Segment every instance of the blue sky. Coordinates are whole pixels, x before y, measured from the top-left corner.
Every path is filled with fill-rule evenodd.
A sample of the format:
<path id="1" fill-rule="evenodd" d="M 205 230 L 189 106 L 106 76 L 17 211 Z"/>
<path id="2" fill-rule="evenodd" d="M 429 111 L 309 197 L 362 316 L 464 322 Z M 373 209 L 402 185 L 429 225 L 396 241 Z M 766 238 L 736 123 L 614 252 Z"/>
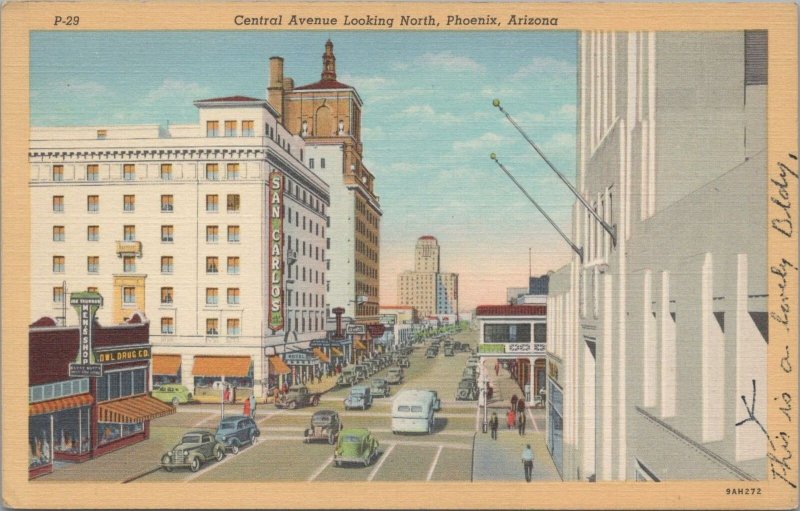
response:
<path id="1" fill-rule="evenodd" d="M 497 96 L 561 171 L 574 182 L 575 166 L 577 33 L 573 32 L 314 32 L 36 32 L 31 35 L 31 119 L 34 126 L 192 123 L 198 120 L 192 100 L 238 94 L 265 98 L 269 56 L 278 55 L 285 58 L 285 73 L 299 85 L 319 80 L 324 42 L 330 36 L 335 45 L 338 80 L 356 87 L 363 100 L 362 126 L 365 162 L 376 177 L 376 187 L 384 212 L 381 227 L 381 303 L 396 303 L 396 274 L 413 266 L 413 246 L 419 235 L 432 234 L 440 240 L 444 270 L 460 273 L 461 309 L 469 309 L 480 303 L 503 303 L 506 287 L 525 285 L 528 273 L 528 249 L 533 248 L 533 274 L 557 269 L 569 260 L 569 248 L 543 218 L 487 156 L 493 151 L 568 234 L 570 230 L 571 194 L 490 102 Z"/>

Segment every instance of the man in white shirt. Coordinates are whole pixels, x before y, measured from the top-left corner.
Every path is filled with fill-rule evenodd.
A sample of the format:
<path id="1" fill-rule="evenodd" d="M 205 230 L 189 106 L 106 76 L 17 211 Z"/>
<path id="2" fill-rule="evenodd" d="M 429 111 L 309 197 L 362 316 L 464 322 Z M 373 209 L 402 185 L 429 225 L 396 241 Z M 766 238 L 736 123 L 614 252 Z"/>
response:
<path id="1" fill-rule="evenodd" d="M 524 466 L 525 478 L 527 482 L 531 482 L 532 478 L 533 462 L 533 455 L 530 444 L 527 444 L 525 449 L 523 450 L 521 458 Z"/>

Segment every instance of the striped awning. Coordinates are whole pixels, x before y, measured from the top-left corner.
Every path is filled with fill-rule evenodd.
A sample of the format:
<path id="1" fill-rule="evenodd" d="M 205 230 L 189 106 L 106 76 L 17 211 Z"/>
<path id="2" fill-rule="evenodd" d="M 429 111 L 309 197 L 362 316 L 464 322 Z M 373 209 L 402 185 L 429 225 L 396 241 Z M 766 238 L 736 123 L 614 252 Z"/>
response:
<path id="1" fill-rule="evenodd" d="M 321 361 L 326 363 L 330 361 L 329 358 L 321 349 L 317 348 L 313 348 L 313 352 L 316 357 Z"/>
<path id="2" fill-rule="evenodd" d="M 269 356 L 269 368 L 270 374 L 276 374 L 278 375 L 283 374 L 287 374 L 291 373 L 291 370 L 285 362 L 278 356 Z"/>
<path id="3" fill-rule="evenodd" d="M 367 350 L 367 347 L 359 340 L 355 340 L 354 343 L 354 347 L 359 350 Z"/>
<path id="4" fill-rule="evenodd" d="M 211 377 L 215 376 L 236 377 L 247 377 L 249 373 L 251 362 L 251 358 L 246 356 L 229 356 L 225 357 L 209 356 L 196 356 L 194 359 L 194 365 L 192 372 L 194 376 L 206 376 Z"/>
<path id="5" fill-rule="evenodd" d="M 176 409 L 172 406 L 146 395 L 142 395 L 104 403 L 100 403 L 98 407 L 98 422 L 126 423 L 135 423 L 150 420 L 175 413 Z"/>
<path id="6" fill-rule="evenodd" d="M 333 347 L 331 349 L 333 356 L 343 356 L 343 353 L 339 348 Z"/>
<path id="7" fill-rule="evenodd" d="M 82 407 L 91 405 L 94 401 L 93 397 L 87 393 L 72 396 L 59 398 L 51 400 L 35 403 L 29 405 L 29 416 L 38 415 L 56 412 L 58 411 Z"/>
<path id="8" fill-rule="evenodd" d="M 154 375 L 177 375 L 181 365 L 181 355 L 152 355 L 152 371 Z"/>

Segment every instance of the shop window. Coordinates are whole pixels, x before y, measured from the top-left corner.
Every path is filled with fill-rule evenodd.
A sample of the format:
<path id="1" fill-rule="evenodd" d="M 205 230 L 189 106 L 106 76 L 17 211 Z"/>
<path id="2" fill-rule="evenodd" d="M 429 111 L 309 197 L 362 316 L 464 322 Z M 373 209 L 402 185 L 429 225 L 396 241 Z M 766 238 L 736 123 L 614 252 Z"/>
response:
<path id="1" fill-rule="evenodd" d="M 86 181 L 99 181 L 99 165 L 88 165 L 86 171 Z"/>
<path id="2" fill-rule="evenodd" d="M 114 372 L 108 374 L 108 383 L 109 395 L 108 393 L 109 400 L 118 399 L 121 395 L 120 372 Z"/>
<path id="3" fill-rule="evenodd" d="M 63 180 L 64 172 L 63 165 L 54 165 L 52 169 L 52 180 L 58 182 L 64 181 Z"/>
<path id="4" fill-rule="evenodd" d="M 160 179 L 163 180 L 167 181 L 168 180 L 172 180 L 172 165 L 170 164 L 162 164 L 160 168 Z"/>
<path id="5" fill-rule="evenodd" d="M 128 374 L 128 372 L 120 373 L 120 396 L 128 396 L 133 394 L 133 374 Z"/>
<path id="6" fill-rule="evenodd" d="M 227 212 L 238 212 L 240 209 L 240 198 L 239 194 L 228 194 L 227 197 Z"/>
<path id="7" fill-rule="evenodd" d="M 145 394 L 146 374 L 145 369 L 136 369 L 132 371 L 133 381 L 133 394 L 136 395 Z"/>
<path id="8" fill-rule="evenodd" d="M 60 213 L 64 212 L 64 196 L 53 196 L 52 201 L 52 208 L 53 212 Z"/>
<path id="9" fill-rule="evenodd" d="M 52 462 L 52 455 L 51 436 L 50 432 L 51 428 L 50 415 L 37 415 L 29 417 L 29 470 L 50 465 Z"/>
<path id="10" fill-rule="evenodd" d="M 91 225 L 87 227 L 87 241 L 99 241 L 99 226 L 93 225 Z"/>
<path id="11" fill-rule="evenodd" d="M 98 422 L 98 430 L 100 437 L 100 444 L 103 445 L 141 432 L 144 430 L 144 426 L 142 422 L 132 423 L 106 423 Z"/>
<path id="12" fill-rule="evenodd" d="M 218 180 L 219 178 L 218 164 L 214 163 L 210 163 L 206 165 L 205 176 L 207 180 Z"/>
<path id="13" fill-rule="evenodd" d="M 161 212 L 173 212 L 174 208 L 173 195 L 161 195 Z"/>
<path id="14" fill-rule="evenodd" d="M 135 165 L 131 164 L 124 164 L 123 167 L 123 179 L 126 181 L 131 181 L 135 180 Z"/>
<path id="15" fill-rule="evenodd" d="M 161 304 L 173 304 L 173 287 L 161 287 Z"/>
<path id="16" fill-rule="evenodd" d="M 206 273 L 218 273 L 218 267 L 219 263 L 218 261 L 218 257 L 212 257 L 206 257 Z"/>
<path id="17" fill-rule="evenodd" d="M 219 230 L 218 226 L 214 225 L 210 225 L 206 227 L 206 239 L 207 243 L 218 243 L 218 234 Z"/>
<path id="18" fill-rule="evenodd" d="M 226 180 L 239 180 L 239 163 L 228 163 L 226 167 Z"/>

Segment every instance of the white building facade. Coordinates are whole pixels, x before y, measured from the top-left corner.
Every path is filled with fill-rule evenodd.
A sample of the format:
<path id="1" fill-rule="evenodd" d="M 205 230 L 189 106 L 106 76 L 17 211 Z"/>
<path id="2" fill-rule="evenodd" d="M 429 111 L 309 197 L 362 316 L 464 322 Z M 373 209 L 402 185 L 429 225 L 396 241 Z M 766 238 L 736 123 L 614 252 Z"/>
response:
<path id="1" fill-rule="evenodd" d="M 192 390 L 223 377 L 260 396 L 274 372 L 287 370 L 280 362 L 271 376 L 268 355 L 306 347 L 311 339 L 324 336 L 325 264 L 320 252 L 325 246 L 326 209 L 330 200 L 326 182 L 303 165 L 304 142 L 277 123 L 275 110 L 264 100 L 237 96 L 197 101 L 198 125 L 32 128 L 30 150 L 32 217 L 32 259 L 31 320 L 46 315 L 63 318 L 64 292 L 94 289 L 106 298 L 106 306 L 99 311 L 98 320 L 104 324 L 121 323 L 135 311 L 144 311 L 150 320 L 155 369 L 171 371 L 154 377 L 183 383 Z M 269 330 L 270 288 L 270 173 L 281 176 L 282 245 L 280 287 L 285 327 L 278 331 Z M 215 369 L 194 370 L 217 366 L 229 374 L 207 374 Z M 308 368 L 290 369 L 299 375 Z"/>
<path id="2" fill-rule="evenodd" d="M 573 236 L 585 254 L 551 276 L 548 303 L 548 447 L 564 480 L 594 480 L 763 479 L 766 475 L 766 438 L 757 424 L 749 420 L 743 397 L 758 417 L 766 420 L 767 281 L 766 256 L 766 32 L 634 33 L 582 32 L 580 38 L 577 188 L 616 233 L 616 240 L 577 203 L 573 206 Z"/>

